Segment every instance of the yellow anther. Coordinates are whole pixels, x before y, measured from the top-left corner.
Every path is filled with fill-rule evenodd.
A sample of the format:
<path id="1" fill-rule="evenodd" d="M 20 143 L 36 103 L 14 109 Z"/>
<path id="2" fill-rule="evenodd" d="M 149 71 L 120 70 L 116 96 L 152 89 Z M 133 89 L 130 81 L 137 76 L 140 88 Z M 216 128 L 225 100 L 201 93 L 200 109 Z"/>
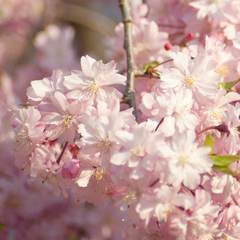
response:
<path id="1" fill-rule="evenodd" d="M 107 150 L 112 146 L 112 142 L 107 138 L 105 139 L 101 139 L 98 144 L 99 147 L 104 149 Z"/>
<path id="2" fill-rule="evenodd" d="M 31 141 L 28 135 L 28 130 L 26 129 L 21 129 L 17 134 L 15 138 L 15 140 L 16 144 L 21 145 L 19 144 L 23 145 L 31 142 Z"/>
<path id="3" fill-rule="evenodd" d="M 73 116 L 69 114 L 65 116 L 63 122 L 65 128 L 69 128 L 71 125 L 73 120 Z"/>
<path id="4" fill-rule="evenodd" d="M 123 201 L 127 203 L 127 204 L 131 204 L 132 202 L 136 201 L 137 197 L 137 195 L 135 191 L 129 191 L 127 195 L 124 196 Z"/>
<path id="5" fill-rule="evenodd" d="M 143 157 L 145 154 L 144 148 L 141 146 L 139 145 L 135 147 L 130 150 L 130 152 L 133 156 L 138 157 Z"/>
<path id="6" fill-rule="evenodd" d="M 88 88 L 88 89 L 90 92 L 95 94 L 98 90 L 99 88 L 99 87 L 95 82 L 91 84 Z"/>
<path id="7" fill-rule="evenodd" d="M 94 175 L 96 180 L 99 181 L 100 181 L 104 178 L 105 172 L 103 168 L 102 167 L 98 167 L 96 170 Z"/>
<path id="8" fill-rule="evenodd" d="M 192 87 L 194 83 L 195 80 L 193 76 L 192 75 L 189 75 L 185 76 L 185 80 L 184 78 L 185 83 L 188 87 Z"/>

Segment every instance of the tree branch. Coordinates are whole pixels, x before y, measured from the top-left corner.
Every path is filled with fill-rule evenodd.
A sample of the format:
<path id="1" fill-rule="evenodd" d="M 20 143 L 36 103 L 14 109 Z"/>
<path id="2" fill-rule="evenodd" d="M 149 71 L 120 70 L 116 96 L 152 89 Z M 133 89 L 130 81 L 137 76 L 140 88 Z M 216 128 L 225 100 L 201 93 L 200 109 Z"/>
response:
<path id="1" fill-rule="evenodd" d="M 131 11 L 129 3 L 129 0 L 119 0 L 119 5 L 121 10 L 122 18 L 124 26 L 124 47 L 126 52 L 127 60 L 127 82 L 124 97 L 126 101 L 130 106 L 134 108 L 134 114 L 137 120 L 137 113 L 136 109 L 135 96 L 134 91 L 135 93 L 134 84 L 135 77 L 134 70 L 134 58 L 133 51 L 132 30 L 132 22 Z"/>
<path id="2" fill-rule="evenodd" d="M 65 143 L 61 152 L 59 156 L 56 161 L 58 164 L 59 164 L 67 147 L 68 146 L 68 142 L 65 142 Z"/>

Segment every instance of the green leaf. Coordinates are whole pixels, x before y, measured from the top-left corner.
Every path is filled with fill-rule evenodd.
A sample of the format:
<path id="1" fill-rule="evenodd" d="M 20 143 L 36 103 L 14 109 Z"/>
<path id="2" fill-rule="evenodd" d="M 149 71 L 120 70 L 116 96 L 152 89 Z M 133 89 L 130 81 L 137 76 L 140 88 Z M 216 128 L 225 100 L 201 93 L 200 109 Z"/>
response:
<path id="1" fill-rule="evenodd" d="M 231 175 L 233 175 L 232 171 L 228 168 L 230 167 L 226 167 L 214 166 L 214 169 L 220 172 L 225 173 Z"/>
<path id="2" fill-rule="evenodd" d="M 211 153 L 215 152 L 214 151 L 215 140 L 213 136 L 214 135 L 208 134 L 205 139 L 204 144 L 204 146 L 209 147 L 211 149 Z"/>
<path id="3" fill-rule="evenodd" d="M 210 157 L 213 162 L 213 166 L 216 170 L 227 174 L 234 175 L 234 173 L 229 169 L 230 164 L 236 161 L 240 160 L 240 155 L 217 155 L 211 154 Z"/>
<path id="4" fill-rule="evenodd" d="M 210 157 L 212 160 L 214 164 L 214 166 L 219 167 L 227 167 L 232 163 L 236 161 L 240 160 L 240 155 L 216 155 L 212 154 L 211 156 L 210 154 Z"/>
<path id="5" fill-rule="evenodd" d="M 144 65 L 144 69 L 143 67 L 144 73 L 148 73 L 150 69 L 153 69 L 159 66 L 161 64 L 157 61 L 152 61 Z"/>
<path id="6" fill-rule="evenodd" d="M 237 80 L 229 82 L 224 82 L 220 83 L 220 87 L 224 89 L 228 92 L 231 91 L 232 88 L 239 82 L 240 82 L 240 79 Z"/>

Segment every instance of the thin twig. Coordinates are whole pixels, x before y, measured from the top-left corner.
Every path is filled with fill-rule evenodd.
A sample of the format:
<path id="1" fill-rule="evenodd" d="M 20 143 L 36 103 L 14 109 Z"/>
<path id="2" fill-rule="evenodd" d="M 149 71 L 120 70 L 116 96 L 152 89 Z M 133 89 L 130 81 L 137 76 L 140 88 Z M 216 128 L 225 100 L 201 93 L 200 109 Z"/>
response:
<path id="1" fill-rule="evenodd" d="M 133 50 L 132 29 L 132 22 L 131 11 L 130 7 L 129 0 L 119 0 L 119 5 L 121 10 L 122 18 L 124 26 L 124 47 L 126 52 L 127 60 L 127 82 L 124 97 L 126 101 L 134 110 L 134 114 L 137 120 L 137 113 L 136 109 L 135 96 L 134 91 L 135 93 L 134 84 L 135 79 L 134 68 L 134 59 Z"/>
<path id="2" fill-rule="evenodd" d="M 171 58 L 169 59 L 168 59 L 162 62 L 160 62 L 159 66 L 165 64 L 169 62 L 172 62 L 174 60 Z"/>
<path id="3" fill-rule="evenodd" d="M 152 187 L 156 185 L 160 180 L 160 178 L 158 178 L 152 182 L 149 186 L 150 187 Z"/>
<path id="4" fill-rule="evenodd" d="M 154 131 L 156 132 L 164 120 L 164 118 L 162 118 L 159 122 Z"/>
<path id="5" fill-rule="evenodd" d="M 61 152 L 56 162 L 59 164 L 67 147 L 68 146 L 68 142 L 65 142 L 65 143 Z"/>

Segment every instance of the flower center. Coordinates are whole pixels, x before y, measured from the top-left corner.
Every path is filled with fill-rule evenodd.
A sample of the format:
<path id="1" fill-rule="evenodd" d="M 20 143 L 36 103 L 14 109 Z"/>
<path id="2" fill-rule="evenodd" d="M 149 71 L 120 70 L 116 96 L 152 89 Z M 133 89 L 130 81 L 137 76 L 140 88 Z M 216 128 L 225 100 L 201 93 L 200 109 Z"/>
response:
<path id="1" fill-rule="evenodd" d="M 138 157 L 143 157 L 145 154 L 144 148 L 141 146 L 139 145 L 135 147 L 130 150 L 130 152 L 133 156 Z"/>
<path id="2" fill-rule="evenodd" d="M 185 77 L 184 81 L 187 86 L 188 87 L 192 87 L 194 83 L 195 79 L 194 76 L 190 75 L 189 75 L 185 76 Z"/>
<path id="3" fill-rule="evenodd" d="M 181 155 L 178 159 L 179 164 L 183 166 L 184 166 L 189 163 L 189 156 L 185 155 Z"/>
<path id="4" fill-rule="evenodd" d="M 91 84 L 88 88 L 88 89 L 90 92 L 95 94 L 98 90 L 99 88 L 99 87 L 95 82 Z"/>
<path id="5" fill-rule="evenodd" d="M 127 203 L 128 204 L 130 204 L 134 202 L 135 200 L 136 202 L 137 197 L 137 193 L 134 191 L 130 191 L 127 193 L 128 194 L 124 196 L 123 201 Z"/>
<path id="6" fill-rule="evenodd" d="M 104 178 L 105 172 L 103 168 L 102 167 L 98 167 L 96 170 L 94 175 L 96 180 L 99 181 L 100 181 Z"/>
<path id="7" fill-rule="evenodd" d="M 73 121 L 73 116 L 69 114 L 65 115 L 65 116 L 63 120 L 63 124 L 65 128 L 69 128 L 71 125 Z"/>
<path id="8" fill-rule="evenodd" d="M 112 145 L 112 142 L 108 139 L 110 138 L 104 138 L 106 139 L 101 139 L 98 144 L 98 148 L 99 147 L 102 149 L 106 150 L 106 151 L 110 149 Z"/>
<path id="9" fill-rule="evenodd" d="M 21 129 L 16 136 L 15 140 L 16 144 L 21 145 L 25 145 L 31 143 L 31 141 L 28 135 L 28 130 L 26 129 Z"/>

